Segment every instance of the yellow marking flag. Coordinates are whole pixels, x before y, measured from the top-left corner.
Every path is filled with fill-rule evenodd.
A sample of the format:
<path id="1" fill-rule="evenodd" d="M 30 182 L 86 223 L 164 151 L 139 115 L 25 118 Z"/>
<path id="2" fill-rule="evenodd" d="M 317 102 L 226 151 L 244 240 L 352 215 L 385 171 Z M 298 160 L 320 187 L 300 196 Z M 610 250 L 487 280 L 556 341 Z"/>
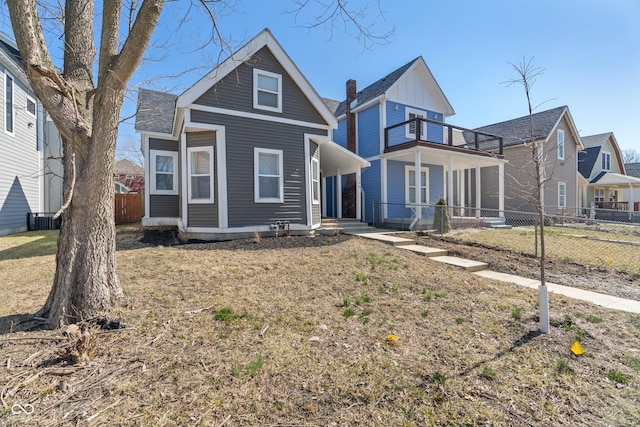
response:
<path id="1" fill-rule="evenodd" d="M 584 353 L 584 351 L 578 341 L 575 341 L 571 346 L 571 351 L 576 355 L 580 355 Z"/>

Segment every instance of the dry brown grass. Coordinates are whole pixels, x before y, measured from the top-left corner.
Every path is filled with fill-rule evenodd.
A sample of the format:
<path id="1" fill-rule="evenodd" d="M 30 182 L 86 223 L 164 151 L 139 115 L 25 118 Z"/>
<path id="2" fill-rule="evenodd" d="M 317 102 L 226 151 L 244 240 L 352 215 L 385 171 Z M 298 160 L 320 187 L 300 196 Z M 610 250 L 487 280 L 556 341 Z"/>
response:
<path id="1" fill-rule="evenodd" d="M 150 247 L 136 242 L 130 231 L 119 238 L 130 237 L 118 252 L 119 274 L 129 302 L 109 315 L 124 318 L 128 329 L 97 335 L 99 356 L 84 366 L 69 367 L 51 352 L 63 342 L 58 331 L 10 334 L 5 330 L 15 314 L 35 311 L 44 301 L 52 276 L 54 255 L 36 251 L 37 243 L 0 237 L 0 283 L 4 283 L 4 304 L 0 306 L 4 335 L 0 336 L 0 388 L 6 408 L 0 407 L 0 425 L 209 425 L 610 425 L 640 424 L 638 397 L 640 390 L 640 316 L 603 309 L 589 304 L 551 295 L 551 307 L 554 326 L 548 335 L 537 335 L 535 291 L 486 280 L 436 263 L 412 253 L 374 242 L 340 237 L 261 238 L 261 243 L 197 244 L 174 247 Z M 12 403 L 33 404 L 34 415 L 11 415 Z M 578 336 L 586 354 L 572 357 L 569 347 Z M 626 377 L 625 384 L 612 381 L 611 370 Z M 516 320 L 512 313 L 515 306 L 522 308 L 522 318 Z M 20 258 L 30 244 L 36 256 Z M 66 392 L 57 389 L 61 379 L 67 384 Z M 399 338 L 395 344 L 386 339 L 390 333 Z"/>
<path id="2" fill-rule="evenodd" d="M 640 235 L 628 234 L 628 230 L 619 230 L 613 229 L 606 231 L 546 226 L 545 231 L 546 255 L 551 258 L 575 262 L 598 267 L 610 267 L 632 274 L 640 275 Z M 535 254 L 535 232 L 533 227 L 516 227 L 510 230 L 500 229 L 477 229 L 473 230 L 465 229 L 455 231 L 447 235 L 456 240 L 481 244 L 496 248 L 531 254 Z"/>

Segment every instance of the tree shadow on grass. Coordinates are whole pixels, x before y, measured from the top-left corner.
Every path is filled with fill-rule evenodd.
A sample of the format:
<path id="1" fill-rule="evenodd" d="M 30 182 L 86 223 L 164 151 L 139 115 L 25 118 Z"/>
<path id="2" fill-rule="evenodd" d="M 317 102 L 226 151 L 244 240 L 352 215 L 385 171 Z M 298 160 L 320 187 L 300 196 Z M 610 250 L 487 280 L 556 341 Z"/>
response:
<path id="1" fill-rule="evenodd" d="M 513 351 L 517 348 L 531 341 L 542 334 L 539 329 L 528 332 L 513 342 L 511 346 L 504 350 L 498 353 L 494 356 L 488 359 L 480 361 L 474 364 L 468 368 L 458 374 L 458 376 L 462 377 L 467 375 L 473 371 L 477 368 L 489 362 L 497 360 L 504 356 Z"/>
<path id="2" fill-rule="evenodd" d="M 9 315 L 0 317 L 0 336 L 7 335 L 17 332 L 24 332 L 45 329 L 46 322 L 35 318 L 33 313 L 23 313 L 19 314 Z"/>

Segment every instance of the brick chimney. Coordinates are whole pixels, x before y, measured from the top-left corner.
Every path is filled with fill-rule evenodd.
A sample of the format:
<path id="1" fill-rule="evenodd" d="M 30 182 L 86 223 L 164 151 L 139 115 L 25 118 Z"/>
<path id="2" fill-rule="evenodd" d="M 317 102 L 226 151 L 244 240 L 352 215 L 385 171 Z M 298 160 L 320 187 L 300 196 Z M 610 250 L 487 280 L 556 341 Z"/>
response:
<path id="1" fill-rule="evenodd" d="M 351 111 L 351 107 L 352 103 L 356 100 L 356 95 L 357 91 L 356 86 L 356 80 L 351 79 L 346 82 L 346 121 L 347 143 L 347 149 L 355 154 L 356 150 L 356 138 L 355 119 L 355 115 Z"/>
<path id="2" fill-rule="evenodd" d="M 351 152 L 356 153 L 356 129 L 355 114 L 351 112 L 351 107 L 357 97 L 356 81 L 351 79 L 346 82 L 346 120 L 347 148 Z M 356 173 L 348 174 L 342 195 L 342 214 L 344 218 L 356 218 Z"/>

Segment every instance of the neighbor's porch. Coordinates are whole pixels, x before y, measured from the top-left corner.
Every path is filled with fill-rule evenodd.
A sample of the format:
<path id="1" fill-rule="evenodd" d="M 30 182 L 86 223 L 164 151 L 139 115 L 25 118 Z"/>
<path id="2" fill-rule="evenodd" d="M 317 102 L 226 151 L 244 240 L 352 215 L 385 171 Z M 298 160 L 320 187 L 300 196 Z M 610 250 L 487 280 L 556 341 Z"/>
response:
<path id="1" fill-rule="evenodd" d="M 640 209 L 640 200 L 634 197 L 636 192 L 640 189 L 640 178 L 637 178 L 615 173 L 608 172 L 599 176 L 588 184 L 584 189 L 586 196 L 583 200 L 587 200 L 589 204 L 584 207 L 584 214 L 593 219 L 618 220 L 625 216 L 630 221 L 637 220 Z"/>

